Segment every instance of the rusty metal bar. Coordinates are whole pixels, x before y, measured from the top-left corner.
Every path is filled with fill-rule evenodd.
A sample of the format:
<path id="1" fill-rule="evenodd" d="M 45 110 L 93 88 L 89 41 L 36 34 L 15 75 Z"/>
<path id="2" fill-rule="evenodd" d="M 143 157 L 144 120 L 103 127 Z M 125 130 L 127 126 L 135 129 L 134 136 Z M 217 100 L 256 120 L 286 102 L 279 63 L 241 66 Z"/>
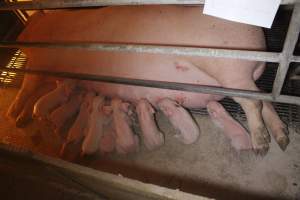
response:
<path id="1" fill-rule="evenodd" d="M 27 48 L 31 47 L 42 48 L 58 48 L 77 49 L 81 49 L 95 51 L 111 51 L 126 52 L 143 53 L 164 54 L 186 56 L 199 56 L 214 57 L 231 58 L 251 60 L 257 61 L 270 62 L 279 62 L 280 54 L 281 53 L 257 51 L 241 50 L 218 49 L 210 48 L 191 47 L 169 46 L 143 45 L 112 44 L 104 43 L 55 43 L 33 42 L 0 42 L 0 47 L 11 48 Z"/>
<path id="2" fill-rule="evenodd" d="M 104 82 L 137 86 L 166 89 L 183 91 L 201 93 L 205 93 L 225 96 L 234 97 L 240 97 L 254 99 L 258 99 L 268 101 L 274 101 L 272 94 L 255 91 L 244 90 L 223 88 L 219 87 L 198 85 L 194 84 L 179 83 L 173 82 L 159 81 L 136 79 L 118 77 L 104 76 L 89 74 L 84 74 L 64 72 L 58 72 L 39 70 L 18 69 L 10 68 L 5 68 L 5 71 L 12 72 L 19 72 L 32 74 L 36 74 L 48 76 L 53 76 L 76 79 L 85 80 Z M 287 103 L 300 105 L 300 97 L 286 96 L 281 96 L 275 101 L 277 102 Z"/>
<path id="3" fill-rule="evenodd" d="M 287 74 L 291 60 L 292 57 L 293 59 L 293 54 L 298 38 L 300 30 L 300 3 L 296 3 L 294 7 L 293 13 L 291 18 L 290 23 L 284 45 L 283 50 L 280 56 L 280 61 L 279 66 L 274 83 L 272 93 L 274 98 L 277 98 L 280 94 Z"/>
<path id="4" fill-rule="evenodd" d="M 87 7 L 104 6 L 127 5 L 146 5 L 163 4 L 192 5 L 204 4 L 205 0 L 65 0 L 61 1 L 57 0 L 47 0 L 45 1 L 40 1 L 16 2 L 6 3 L 0 4 L 0 10 L 6 10 L 25 9 L 29 10 L 36 9 L 49 9 L 64 8 Z M 294 4 L 299 0 L 281 0 L 281 4 L 285 5 L 290 4 Z"/>

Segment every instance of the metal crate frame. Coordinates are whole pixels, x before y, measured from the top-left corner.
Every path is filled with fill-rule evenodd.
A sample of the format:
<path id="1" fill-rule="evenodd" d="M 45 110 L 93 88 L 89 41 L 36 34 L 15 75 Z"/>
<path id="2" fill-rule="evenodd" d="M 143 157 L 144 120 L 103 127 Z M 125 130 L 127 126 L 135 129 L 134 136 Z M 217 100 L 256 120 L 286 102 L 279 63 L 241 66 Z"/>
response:
<path id="1" fill-rule="evenodd" d="M 197 85 L 172 82 L 134 79 L 86 74 L 80 74 L 61 72 L 55 72 L 39 70 L 17 69 L 4 69 L 8 71 L 30 73 L 58 76 L 73 78 L 106 82 L 141 86 L 168 89 L 222 95 L 232 97 L 240 97 L 292 104 L 300 105 L 300 97 L 280 94 L 291 62 L 300 62 L 300 56 L 293 55 L 294 50 L 297 42 L 300 30 L 300 0 L 282 0 L 280 4 L 287 5 L 293 5 L 293 11 L 282 52 L 278 53 L 272 52 L 221 49 L 172 46 L 144 45 L 111 44 L 105 43 L 59 43 L 25 42 L 14 42 L 0 41 L 0 47 L 9 48 L 23 48 L 27 47 L 50 48 L 62 48 L 81 49 L 93 51 L 108 51 L 127 52 L 144 53 L 163 54 L 187 56 L 198 56 L 213 57 L 232 58 L 258 61 L 279 63 L 278 69 L 274 83 L 272 93 L 268 93 L 245 90 L 223 88 L 219 87 Z M 6 3 L 0 4 L 0 10 L 33 9 L 52 9 L 65 8 L 86 7 L 103 6 L 126 5 L 172 4 L 183 5 L 203 4 L 205 0 L 66 0 L 62 1 L 56 0 L 53 1 L 17 2 Z"/>

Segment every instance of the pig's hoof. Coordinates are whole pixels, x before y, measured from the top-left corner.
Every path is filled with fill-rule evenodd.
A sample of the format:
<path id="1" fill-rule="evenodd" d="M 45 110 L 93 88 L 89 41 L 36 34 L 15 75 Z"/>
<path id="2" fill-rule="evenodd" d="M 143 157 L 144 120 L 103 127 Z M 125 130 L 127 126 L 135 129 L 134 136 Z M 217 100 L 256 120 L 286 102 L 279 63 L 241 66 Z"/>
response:
<path id="1" fill-rule="evenodd" d="M 286 136 L 282 136 L 278 138 L 276 138 L 276 142 L 277 142 L 282 151 L 285 151 L 290 141 L 288 136 L 284 135 Z"/>
<path id="2" fill-rule="evenodd" d="M 264 127 L 261 128 L 259 128 L 257 132 L 252 133 L 251 137 L 252 141 L 253 148 L 254 152 L 258 155 L 265 156 L 267 153 L 269 149 L 269 142 L 267 138 L 265 137 L 266 135 L 266 131 L 268 135 L 267 129 Z"/>
<path id="3" fill-rule="evenodd" d="M 275 136 L 275 140 L 279 146 L 284 152 L 287 147 L 289 143 L 288 132 L 288 128 L 284 123 L 283 126 L 277 129 L 273 130 L 273 136 Z"/>
<path id="4" fill-rule="evenodd" d="M 272 134 L 275 140 L 283 152 L 285 150 L 287 146 L 290 142 L 289 138 L 288 137 L 289 132 L 288 129 L 287 125 L 283 123 L 282 123 L 278 126 L 274 126 L 272 130 L 271 128 Z"/>

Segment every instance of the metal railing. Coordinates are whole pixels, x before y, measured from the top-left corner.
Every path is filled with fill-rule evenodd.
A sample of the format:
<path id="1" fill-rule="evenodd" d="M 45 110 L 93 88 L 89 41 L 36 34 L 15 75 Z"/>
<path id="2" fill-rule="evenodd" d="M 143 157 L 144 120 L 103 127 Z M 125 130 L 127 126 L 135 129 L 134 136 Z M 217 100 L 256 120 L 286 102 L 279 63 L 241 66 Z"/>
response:
<path id="1" fill-rule="evenodd" d="M 267 93 L 244 90 L 232 89 L 208 86 L 160 81 L 145 80 L 103 76 L 87 74 L 78 74 L 62 72 L 55 72 L 39 70 L 19 69 L 8 69 L 15 72 L 21 71 L 27 73 L 35 73 L 39 74 L 59 76 L 89 80 L 99 81 L 132 85 L 178 90 L 205 93 L 216 94 L 233 97 L 242 97 L 249 98 L 300 105 L 300 97 L 294 96 L 282 95 L 281 91 L 291 62 L 300 62 L 300 56 L 294 56 L 293 54 L 300 30 L 300 0 L 282 0 L 281 4 L 294 4 L 293 12 L 285 41 L 282 53 L 254 51 L 205 48 L 170 46 L 144 45 L 111 44 L 97 43 L 47 43 L 25 42 L 0 42 L 0 47 L 15 48 L 33 47 L 44 48 L 65 48 L 80 49 L 96 51 L 109 51 L 126 52 L 147 53 L 176 55 L 187 56 L 199 56 L 214 57 L 231 58 L 269 62 L 275 62 L 279 63 L 278 71 L 275 79 L 272 93 Z M 63 1 L 48 1 L 20 2 L 0 4 L 0 10 L 29 9 L 45 9 L 100 6 L 117 5 L 130 5 L 153 4 L 203 4 L 205 0 L 65 0 Z"/>
<path id="2" fill-rule="evenodd" d="M 14 2 L 1 5 L 0 10 L 4 10 L 25 9 L 47 9 L 66 8 L 87 7 L 104 6 L 127 5 L 150 5 L 165 4 L 188 5 L 195 5 L 204 4 L 206 0 L 65 0 L 61 1 L 57 0 L 44 0 L 40 1 L 36 1 Z M 283 5 L 294 4 L 300 1 L 296 0 L 282 0 L 281 3 Z"/>

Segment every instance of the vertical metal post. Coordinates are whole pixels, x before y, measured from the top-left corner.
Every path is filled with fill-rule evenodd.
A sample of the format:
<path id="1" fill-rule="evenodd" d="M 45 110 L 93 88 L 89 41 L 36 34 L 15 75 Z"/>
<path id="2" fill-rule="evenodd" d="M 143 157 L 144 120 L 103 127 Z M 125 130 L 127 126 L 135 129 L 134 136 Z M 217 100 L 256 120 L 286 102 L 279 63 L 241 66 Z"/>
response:
<path id="1" fill-rule="evenodd" d="M 300 3 L 296 3 L 294 7 L 293 13 L 291 19 L 284 45 L 283 50 L 280 56 L 280 61 L 278 69 L 274 83 L 272 94 L 275 99 L 280 95 L 289 67 L 289 65 L 293 56 L 293 53 L 296 45 L 300 30 Z"/>

